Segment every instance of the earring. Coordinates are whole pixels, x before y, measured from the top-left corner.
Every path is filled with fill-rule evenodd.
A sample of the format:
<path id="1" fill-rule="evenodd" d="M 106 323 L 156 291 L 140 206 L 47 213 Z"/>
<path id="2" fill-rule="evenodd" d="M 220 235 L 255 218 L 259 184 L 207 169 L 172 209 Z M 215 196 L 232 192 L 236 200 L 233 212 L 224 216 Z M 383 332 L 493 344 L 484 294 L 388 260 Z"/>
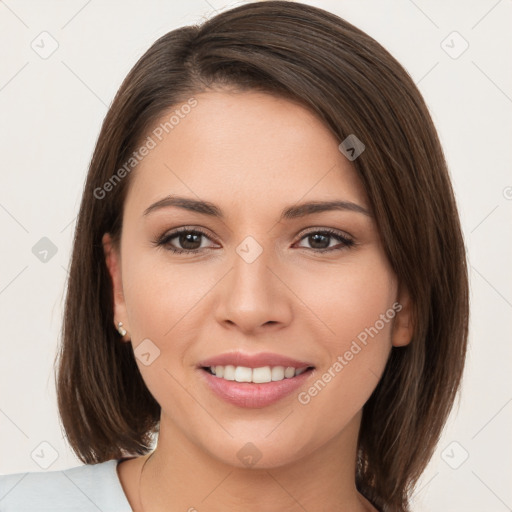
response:
<path id="1" fill-rule="evenodd" d="M 122 322 L 119 322 L 118 325 L 117 329 L 119 333 L 121 336 L 125 336 L 127 333 L 126 329 L 123 326 Z"/>

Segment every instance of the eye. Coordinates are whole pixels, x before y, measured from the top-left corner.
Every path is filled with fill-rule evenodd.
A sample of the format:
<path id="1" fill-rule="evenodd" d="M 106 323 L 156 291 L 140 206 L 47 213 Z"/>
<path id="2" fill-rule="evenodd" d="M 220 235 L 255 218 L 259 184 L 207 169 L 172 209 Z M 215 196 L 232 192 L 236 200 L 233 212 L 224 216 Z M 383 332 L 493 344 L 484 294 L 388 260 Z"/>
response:
<path id="1" fill-rule="evenodd" d="M 311 245 L 311 249 L 316 252 L 328 252 L 336 250 L 341 250 L 352 247 L 355 243 L 353 239 L 342 233 L 332 229 L 323 229 L 321 230 L 311 231 L 303 236 L 300 240 L 307 240 Z M 338 244 L 334 246 L 329 245 L 334 239 L 337 240 Z"/>
<path id="2" fill-rule="evenodd" d="M 192 254 L 200 252 L 204 249 L 212 248 L 207 246 L 205 247 L 201 242 L 201 238 L 209 238 L 205 232 L 197 228 L 193 229 L 185 227 L 179 228 L 169 233 L 164 234 L 163 236 L 153 242 L 155 246 L 162 246 L 171 252 L 179 254 L 182 253 L 187 253 Z M 182 247 L 175 247 L 176 243 Z M 172 243 L 176 238 L 176 242 Z"/>
<path id="3" fill-rule="evenodd" d="M 206 239 L 210 240 L 209 236 L 199 228 L 194 228 L 182 227 L 170 232 L 166 233 L 152 243 L 155 245 L 161 246 L 175 254 L 196 254 L 212 247 L 204 244 L 202 239 Z M 315 252 L 323 253 L 333 251 L 346 249 L 355 245 L 355 241 L 344 234 L 335 230 L 326 228 L 313 230 L 303 235 L 300 241 L 307 240 L 310 245 L 309 249 Z M 335 241 L 339 242 L 333 246 L 330 243 Z M 300 246 L 298 247 L 308 249 L 308 247 Z"/>

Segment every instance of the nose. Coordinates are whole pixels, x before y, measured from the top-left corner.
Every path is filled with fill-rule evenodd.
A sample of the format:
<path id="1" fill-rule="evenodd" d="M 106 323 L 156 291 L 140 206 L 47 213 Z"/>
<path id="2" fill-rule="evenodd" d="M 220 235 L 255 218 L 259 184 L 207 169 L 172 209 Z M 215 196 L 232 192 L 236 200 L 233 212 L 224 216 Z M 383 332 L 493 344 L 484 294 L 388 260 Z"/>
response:
<path id="1" fill-rule="evenodd" d="M 253 262 L 236 253 L 233 259 L 233 266 L 217 288 L 218 292 L 216 314 L 217 321 L 227 328 L 237 329 L 245 334 L 255 334 L 272 330 L 278 330 L 288 325 L 293 317 L 292 302 L 293 295 L 286 283 L 286 278 L 280 271 L 280 267 L 271 256 L 271 250 L 264 250 Z"/>

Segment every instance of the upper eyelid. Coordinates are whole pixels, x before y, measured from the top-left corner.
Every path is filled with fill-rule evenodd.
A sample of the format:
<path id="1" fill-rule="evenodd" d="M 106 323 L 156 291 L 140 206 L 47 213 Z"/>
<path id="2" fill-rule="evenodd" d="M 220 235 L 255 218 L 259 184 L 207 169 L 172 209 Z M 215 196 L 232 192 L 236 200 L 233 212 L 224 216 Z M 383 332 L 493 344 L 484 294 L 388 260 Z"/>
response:
<path id="1" fill-rule="evenodd" d="M 177 236 L 182 233 L 196 232 L 214 241 L 215 241 L 215 237 L 211 236 L 207 232 L 204 228 L 190 227 L 185 226 L 177 228 L 164 232 L 159 239 L 171 239 Z"/>

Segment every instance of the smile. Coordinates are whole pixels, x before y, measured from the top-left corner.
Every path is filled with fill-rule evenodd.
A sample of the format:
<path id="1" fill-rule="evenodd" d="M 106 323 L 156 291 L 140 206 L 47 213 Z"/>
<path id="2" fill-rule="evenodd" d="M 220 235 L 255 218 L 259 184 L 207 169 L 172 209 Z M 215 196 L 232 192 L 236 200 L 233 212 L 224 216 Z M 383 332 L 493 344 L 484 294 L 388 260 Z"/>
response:
<path id="1" fill-rule="evenodd" d="M 203 368 L 218 378 L 228 381 L 232 381 L 248 383 L 263 383 L 276 382 L 295 377 L 305 372 L 309 367 L 296 368 L 291 366 L 264 366 L 255 368 L 251 368 L 242 366 L 226 365 L 227 366 L 217 365 Z"/>
<path id="2" fill-rule="evenodd" d="M 307 366 L 302 366 L 298 368 L 286 366 L 266 366 L 253 368 L 241 366 L 227 365 L 215 365 L 211 367 L 199 367 L 199 374 L 208 391 L 214 396 L 231 405 L 242 408 L 263 408 L 280 401 L 293 394 L 299 392 L 301 388 L 305 387 L 315 371 L 315 367 Z"/>

